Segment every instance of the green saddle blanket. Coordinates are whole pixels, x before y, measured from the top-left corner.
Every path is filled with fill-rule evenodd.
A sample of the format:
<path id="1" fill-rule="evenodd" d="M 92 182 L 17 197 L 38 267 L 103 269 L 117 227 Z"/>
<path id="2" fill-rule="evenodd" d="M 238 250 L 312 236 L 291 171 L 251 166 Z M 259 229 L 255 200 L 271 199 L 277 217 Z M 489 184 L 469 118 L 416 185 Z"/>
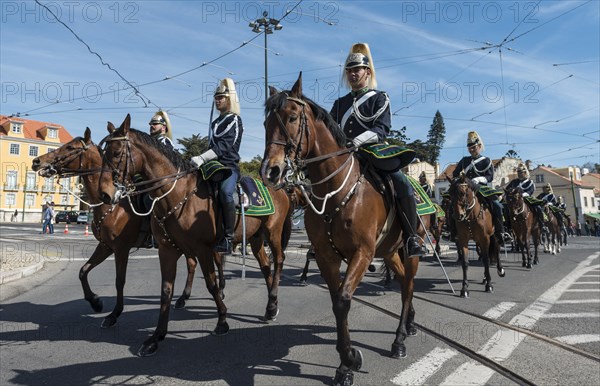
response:
<path id="1" fill-rule="evenodd" d="M 359 148 L 360 153 L 363 154 L 376 169 L 391 172 L 399 170 L 409 164 L 415 158 L 416 154 L 413 150 L 401 146 L 384 143 L 379 143 Z"/>
<path id="2" fill-rule="evenodd" d="M 530 205 L 542 205 L 543 203 L 543 201 L 532 196 L 526 196 L 528 197 L 524 197 L 525 202 L 526 202 Z"/>
<path id="3" fill-rule="evenodd" d="M 433 202 L 431 200 L 420 185 L 418 181 L 411 177 L 407 175 L 407 176 L 416 194 L 414 195 L 417 203 L 417 212 L 419 216 L 428 215 L 437 212 Z"/>
<path id="4" fill-rule="evenodd" d="M 220 161 L 216 160 L 211 160 L 201 165 L 200 169 L 200 173 L 203 180 L 208 181 L 219 182 L 224 180 L 228 178 L 232 173 L 231 168 L 223 165 Z"/>
<path id="5" fill-rule="evenodd" d="M 260 179 L 245 176 L 240 179 L 240 185 L 250 201 L 248 207 L 244 209 L 244 214 L 248 216 L 267 216 L 272 214 L 276 211 L 273 203 L 273 199 L 270 193 Z M 241 214 L 241 208 L 238 208 L 238 214 Z"/>
<path id="6" fill-rule="evenodd" d="M 434 202 L 434 206 L 436 210 L 436 216 L 437 218 L 446 217 L 445 212 L 439 204 L 435 203 Z"/>
<path id="7" fill-rule="evenodd" d="M 487 198 L 488 197 L 495 195 L 501 195 L 505 193 L 501 190 L 486 186 L 481 186 L 478 191 L 478 193 Z"/>
<path id="8" fill-rule="evenodd" d="M 550 208 L 553 213 L 563 213 L 564 211 L 564 210 L 553 205 L 549 205 Z"/>

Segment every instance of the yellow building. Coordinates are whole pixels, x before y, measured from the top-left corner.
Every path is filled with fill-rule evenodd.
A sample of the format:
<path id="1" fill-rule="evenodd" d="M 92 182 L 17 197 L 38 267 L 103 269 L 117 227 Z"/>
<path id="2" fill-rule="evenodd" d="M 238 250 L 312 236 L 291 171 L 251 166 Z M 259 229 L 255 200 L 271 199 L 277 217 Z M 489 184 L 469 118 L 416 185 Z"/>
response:
<path id="1" fill-rule="evenodd" d="M 56 211 L 76 208 L 75 198 L 67 193 L 67 189 L 73 189 L 76 181 L 65 179 L 60 180 L 62 187 L 56 184 L 56 179 L 41 177 L 31 170 L 32 160 L 37 157 L 54 150 L 73 139 L 73 137 L 62 125 L 0 115 L 0 163 L 2 167 L 0 174 L 0 222 L 16 221 L 37 222 L 41 220 L 42 206 L 45 202 L 54 202 Z M 15 209 L 18 213 L 15 219 Z"/>

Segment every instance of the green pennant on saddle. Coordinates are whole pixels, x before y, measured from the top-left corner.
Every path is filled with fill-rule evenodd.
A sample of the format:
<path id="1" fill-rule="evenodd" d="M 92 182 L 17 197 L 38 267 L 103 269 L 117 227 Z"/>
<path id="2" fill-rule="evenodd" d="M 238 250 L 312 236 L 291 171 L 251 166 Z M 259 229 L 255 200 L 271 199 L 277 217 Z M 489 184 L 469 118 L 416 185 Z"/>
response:
<path id="1" fill-rule="evenodd" d="M 528 197 L 524 197 L 525 202 L 526 202 L 530 205 L 541 205 L 545 202 L 532 196 L 526 196 Z"/>
<path id="2" fill-rule="evenodd" d="M 436 209 L 433 203 L 427 194 L 420 185 L 418 181 L 411 177 L 407 175 L 407 177 L 413 187 L 414 191 L 416 192 L 415 197 L 417 204 L 416 206 L 418 215 L 421 216 L 428 215 L 436 212 Z"/>
<path id="3" fill-rule="evenodd" d="M 487 198 L 488 197 L 495 195 L 501 195 L 505 193 L 501 190 L 486 186 L 481 186 L 478 191 L 478 193 Z"/>
<path id="4" fill-rule="evenodd" d="M 549 205 L 550 208 L 553 213 L 560 213 L 564 212 L 564 210 L 553 205 Z"/>
<path id="5" fill-rule="evenodd" d="M 388 172 L 395 172 L 409 164 L 415 157 L 416 153 L 411 149 L 395 145 L 384 143 L 378 143 L 367 146 L 361 147 L 358 150 L 363 154 L 365 154 L 371 163 L 376 169 Z"/>
<path id="6" fill-rule="evenodd" d="M 201 165 L 200 170 L 202 178 L 207 181 L 219 182 L 224 180 L 231 176 L 232 172 L 230 168 L 223 165 L 220 161 L 216 160 L 211 160 Z"/>
<path id="7" fill-rule="evenodd" d="M 248 216 L 265 216 L 272 215 L 275 211 L 272 196 L 260 179 L 248 177 L 245 176 L 240 179 L 240 184 L 250 201 L 248 208 L 245 207 L 244 214 Z M 241 214 L 241 209 L 238 209 L 238 214 Z"/>
<path id="8" fill-rule="evenodd" d="M 434 206 L 436 210 L 436 217 L 439 218 L 446 217 L 445 212 L 439 204 L 435 203 L 434 202 Z"/>

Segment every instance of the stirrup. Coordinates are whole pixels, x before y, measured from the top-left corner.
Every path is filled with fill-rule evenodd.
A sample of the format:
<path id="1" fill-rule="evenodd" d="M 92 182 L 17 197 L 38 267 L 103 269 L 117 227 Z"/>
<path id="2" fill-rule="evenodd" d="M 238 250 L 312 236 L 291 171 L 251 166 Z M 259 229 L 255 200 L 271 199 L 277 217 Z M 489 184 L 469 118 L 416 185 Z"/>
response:
<path id="1" fill-rule="evenodd" d="M 409 237 L 406 243 L 407 253 L 408 253 L 408 257 L 420 257 L 424 255 L 424 254 L 423 250 L 421 246 L 418 242 L 419 238 L 418 236 L 413 236 Z"/>
<path id="2" fill-rule="evenodd" d="M 232 254 L 232 244 L 230 240 L 226 238 L 225 238 L 215 246 L 214 251 L 220 253 L 226 254 L 228 255 Z"/>

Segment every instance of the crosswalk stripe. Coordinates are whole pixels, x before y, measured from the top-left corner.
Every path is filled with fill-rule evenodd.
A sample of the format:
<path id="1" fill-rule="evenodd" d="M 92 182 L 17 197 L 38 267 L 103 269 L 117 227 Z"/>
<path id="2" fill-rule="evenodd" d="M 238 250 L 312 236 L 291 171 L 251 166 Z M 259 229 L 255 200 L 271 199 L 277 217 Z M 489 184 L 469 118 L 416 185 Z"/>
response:
<path id="1" fill-rule="evenodd" d="M 391 382 L 396 385 L 419 385 L 424 383 L 427 379 L 438 371 L 446 361 L 458 354 L 458 352 L 452 349 L 445 349 L 436 347 L 425 356 L 394 377 Z"/>

